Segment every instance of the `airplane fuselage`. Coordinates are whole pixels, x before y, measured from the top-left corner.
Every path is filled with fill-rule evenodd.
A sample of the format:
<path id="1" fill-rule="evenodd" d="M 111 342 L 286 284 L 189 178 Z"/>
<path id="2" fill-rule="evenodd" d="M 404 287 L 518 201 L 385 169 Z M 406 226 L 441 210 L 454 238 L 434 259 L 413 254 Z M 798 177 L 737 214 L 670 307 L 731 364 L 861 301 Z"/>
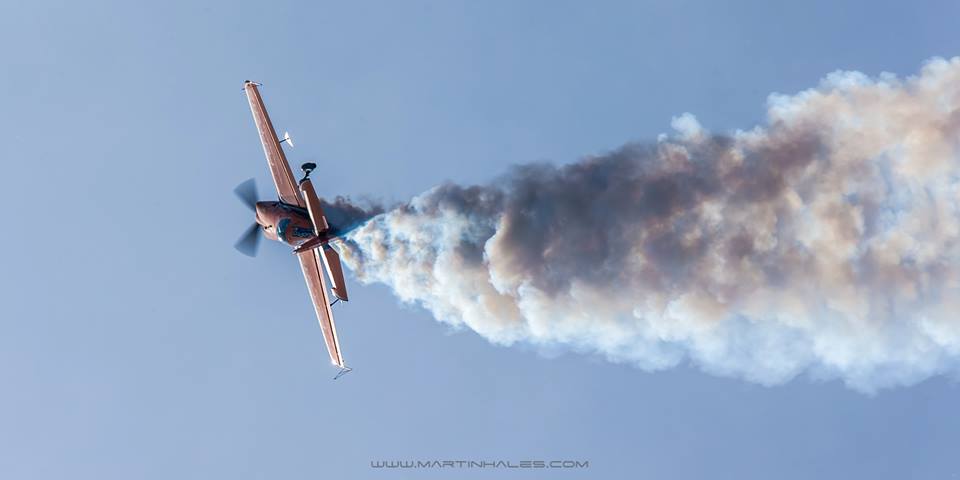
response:
<path id="1" fill-rule="evenodd" d="M 261 227 L 263 233 L 266 238 L 288 244 L 296 248 L 301 246 L 303 250 L 325 245 L 330 241 L 339 238 L 363 224 L 362 220 L 355 221 L 348 224 L 330 224 L 328 229 L 315 234 L 314 227 L 307 209 L 297 206 L 278 201 L 256 202 L 256 215 L 255 220 Z"/>
<path id="2" fill-rule="evenodd" d="M 271 240 L 276 240 L 287 244 L 296 247 L 317 236 L 314 231 L 314 226 L 306 209 L 277 201 L 271 202 L 256 202 L 256 221 L 262 228 L 264 235 Z M 331 233 L 332 228 L 326 232 L 321 232 L 321 236 L 329 239 L 334 237 Z"/>

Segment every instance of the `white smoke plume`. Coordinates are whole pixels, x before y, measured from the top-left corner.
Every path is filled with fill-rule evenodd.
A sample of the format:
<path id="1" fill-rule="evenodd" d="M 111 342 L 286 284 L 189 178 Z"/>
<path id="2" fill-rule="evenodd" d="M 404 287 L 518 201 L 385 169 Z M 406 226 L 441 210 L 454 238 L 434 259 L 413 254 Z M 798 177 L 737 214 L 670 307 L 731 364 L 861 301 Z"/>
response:
<path id="1" fill-rule="evenodd" d="M 918 75 L 901 80 L 887 73 L 872 79 L 858 72 L 832 72 L 817 87 L 794 95 L 770 95 L 765 125 L 723 136 L 704 131 L 691 114 L 673 119 L 674 133 L 649 144 L 632 144 L 564 166 L 537 164 L 517 166 L 493 185 L 467 187 L 446 183 L 370 220 L 339 247 L 345 261 L 361 281 L 386 283 L 404 301 L 421 305 L 442 322 L 471 329 L 494 343 L 565 347 L 654 371 L 689 362 L 715 374 L 736 376 L 764 384 L 779 384 L 803 373 L 822 379 L 838 378 L 860 391 L 914 383 L 932 375 L 960 373 L 960 58 L 929 60 Z"/>

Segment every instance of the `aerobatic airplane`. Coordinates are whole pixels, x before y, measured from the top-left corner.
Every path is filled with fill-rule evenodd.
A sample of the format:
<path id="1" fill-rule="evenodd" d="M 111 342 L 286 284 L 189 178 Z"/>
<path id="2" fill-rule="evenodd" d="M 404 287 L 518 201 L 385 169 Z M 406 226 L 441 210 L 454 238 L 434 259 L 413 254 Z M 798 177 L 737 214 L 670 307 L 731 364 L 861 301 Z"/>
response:
<path id="1" fill-rule="evenodd" d="M 289 134 L 278 140 L 258 89 L 259 83 L 244 81 L 244 87 L 279 199 L 278 201 L 257 201 L 256 187 L 252 178 L 237 187 L 234 192 L 256 213 L 255 222 L 234 245 L 236 249 L 249 256 L 255 256 L 261 234 L 272 240 L 276 240 L 291 246 L 300 263 L 332 363 L 341 369 L 335 379 L 352 370 L 345 365 L 332 313 L 332 306 L 339 301 L 347 301 L 348 297 L 339 255 L 328 243 L 339 237 L 357 225 L 334 226 L 327 219 L 309 176 L 316 167 L 314 163 L 305 163 L 301 166 L 304 176 L 299 182 L 295 181 L 281 145 L 285 143 L 293 146 Z M 331 302 L 328 292 L 328 280 L 330 292 L 335 299 Z M 327 280 L 321 271 L 321 263 L 327 275 Z"/>

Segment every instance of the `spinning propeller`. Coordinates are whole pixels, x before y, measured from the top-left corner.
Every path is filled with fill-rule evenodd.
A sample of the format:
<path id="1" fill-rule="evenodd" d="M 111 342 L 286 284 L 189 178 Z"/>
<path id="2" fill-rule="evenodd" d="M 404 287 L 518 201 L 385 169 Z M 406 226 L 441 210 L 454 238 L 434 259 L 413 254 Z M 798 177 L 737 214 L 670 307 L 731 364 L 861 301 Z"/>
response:
<path id="1" fill-rule="evenodd" d="M 256 256 L 261 236 L 259 232 L 261 226 L 255 221 L 243 234 L 234 245 L 234 248 L 245 255 L 252 257 Z M 237 186 L 234 190 L 234 194 L 246 205 L 253 211 L 256 211 L 256 205 L 258 196 L 256 187 L 255 180 L 252 178 Z"/>

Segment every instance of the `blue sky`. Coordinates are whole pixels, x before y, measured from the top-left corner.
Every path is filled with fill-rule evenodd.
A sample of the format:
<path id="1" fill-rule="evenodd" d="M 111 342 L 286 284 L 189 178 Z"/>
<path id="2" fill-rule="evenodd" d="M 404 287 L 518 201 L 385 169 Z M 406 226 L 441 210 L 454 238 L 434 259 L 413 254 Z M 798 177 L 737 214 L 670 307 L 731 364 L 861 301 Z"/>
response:
<path id="1" fill-rule="evenodd" d="M 29 478 L 461 478 L 960 478 L 956 380 L 940 378 L 866 397 L 838 383 L 800 379 L 771 389 L 682 368 L 654 374 L 567 352 L 549 358 L 531 349 L 495 347 L 469 331 L 453 332 L 416 307 L 400 305 L 386 287 L 351 284 L 351 302 L 336 310 L 345 357 L 358 371 L 335 383 L 297 264 L 282 245 L 266 244 L 254 261 L 229 248 L 251 218 L 229 191 L 253 175 L 268 197 L 269 177 L 241 86 L 244 79 L 258 80 L 277 129 L 289 130 L 298 142 L 289 159 L 335 165 L 317 185 L 323 194 L 403 200 L 445 180 L 467 183 L 490 181 L 512 164 L 541 160 L 562 163 L 666 132 L 672 116 L 692 111 L 705 127 L 724 132 L 761 123 L 768 93 L 802 91 L 836 68 L 912 75 L 928 57 L 957 55 L 956 2 L 737 2 L 679 1 L 675 2 L 303 2 L 162 2 L 144 6 L 126 2 L 7 2 L 0 10 L 3 188 L 7 225 L 2 241 L 0 348 L 0 477 Z M 589 471 L 455 471 L 382 472 L 370 469 L 370 460 L 417 458 L 587 459 Z"/>

